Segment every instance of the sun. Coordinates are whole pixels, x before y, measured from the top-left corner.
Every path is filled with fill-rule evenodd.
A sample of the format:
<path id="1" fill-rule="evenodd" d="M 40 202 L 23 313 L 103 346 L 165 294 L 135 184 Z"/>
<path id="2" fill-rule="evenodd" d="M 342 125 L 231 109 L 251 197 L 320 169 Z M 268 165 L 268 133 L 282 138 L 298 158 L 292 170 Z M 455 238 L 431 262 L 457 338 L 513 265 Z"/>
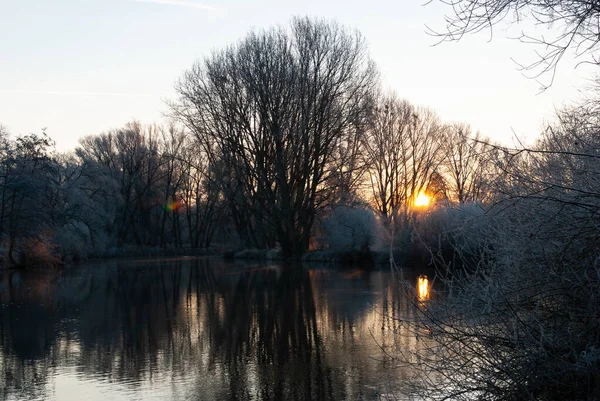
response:
<path id="1" fill-rule="evenodd" d="M 426 207 L 430 205 L 431 201 L 431 197 L 422 192 L 417 195 L 414 201 L 414 206 L 417 207 Z"/>

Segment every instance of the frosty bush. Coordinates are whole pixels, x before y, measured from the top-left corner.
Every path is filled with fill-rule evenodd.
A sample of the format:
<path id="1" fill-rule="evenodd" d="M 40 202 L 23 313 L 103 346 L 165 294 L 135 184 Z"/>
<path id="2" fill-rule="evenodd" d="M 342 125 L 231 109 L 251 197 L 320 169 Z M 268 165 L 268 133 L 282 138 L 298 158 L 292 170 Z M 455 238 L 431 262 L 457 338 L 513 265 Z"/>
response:
<path id="1" fill-rule="evenodd" d="M 330 250 L 365 250 L 370 249 L 375 238 L 375 232 L 377 225 L 377 219 L 372 211 L 364 207 L 353 208 L 346 206 L 336 206 L 324 220 L 323 224 L 324 232 L 324 241 Z"/>
<path id="2" fill-rule="evenodd" d="M 415 226 L 413 242 L 413 246 L 418 253 L 428 253 L 434 259 L 442 260 L 448 264 L 448 268 L 453 269 L 464 264 L 462 260 L 457 260 L 457 257 L 464 257 L 478 254 L 487 247 L 490 235 L 489 224 L 484 223 L 484 208 L 478 203 L 466 203 L 455 206 L 440 207 L 418 216 L 415 220 Z M 454 251 L 461 249 L 460 256 Z"/>

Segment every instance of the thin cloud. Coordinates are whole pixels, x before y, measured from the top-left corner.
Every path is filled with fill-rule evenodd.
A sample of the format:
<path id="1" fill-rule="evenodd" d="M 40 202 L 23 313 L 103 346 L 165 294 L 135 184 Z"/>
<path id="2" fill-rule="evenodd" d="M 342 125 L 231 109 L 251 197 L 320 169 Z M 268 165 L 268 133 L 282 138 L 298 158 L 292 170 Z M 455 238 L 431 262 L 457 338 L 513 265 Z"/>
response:
<path id="1" fill-rule="evenodd" d="M 193 2 L 194 1 L 176 0 L 132 0 L 140 3 L 149 3 L 158 4 L 179 6 L 195 8 L 207 11 L 220 12 L 218 11 L 222 11 L 217 7 L 205 4 Z"/>
<path id="2" fill-rule="evenodd" d="M 129 97 L 158 97 L 163 96 L 159 94 L 145 93 L 123 92 L 81 92 L 59 91 L 48 91 L 26 90 L 0 90 L 0 93 L 9 94 L 24 94 L 47 95 L 76 96 L 106 96 Z"/>

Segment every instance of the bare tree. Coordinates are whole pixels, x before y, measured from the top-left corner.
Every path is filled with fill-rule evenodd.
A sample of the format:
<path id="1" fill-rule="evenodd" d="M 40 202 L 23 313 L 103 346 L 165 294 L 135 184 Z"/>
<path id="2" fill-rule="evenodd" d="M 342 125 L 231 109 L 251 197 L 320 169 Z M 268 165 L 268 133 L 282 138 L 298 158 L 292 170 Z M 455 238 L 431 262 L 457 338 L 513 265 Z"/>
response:
<path id="1" fill-rule="evenodd" d="M 162 206 L 159 210 L 160 215 L 160 244 L 163 248 L 168 242 L 172 242 L 178 247 L 182 247 L 182 239 L 181 230 L 179 226 L 179 206 L 180 202 L 179 195 L 183 185 L 185 170 L 184 150 L 186 145 L 186 135 L 183 129 L 178 128 L 173 123 L 165 128 L 157 128 L 161 135 L 160 148 L 160 156 L 162 160 L 163 170 L 161 177 L 163 199 Z M 169 220 L 171 228 L 169 241 L 167 237 L 167 220 Z"/>
<path id="2" fill-rule="evenodd" d="M 165 160 L 160 157 L 158 128 L 154 126 L 143 127 L 139 122 L 131 122 L 123 128 L 98 135 L 81 139 L 81 146 L 77 151 L 83 165 L 90 169 L 84 174 L 93 181 L 92 193 L 96 196 L 106 196 L 118 205 L 118 213 L 112 222 L 107 222 L 107 230 L 116 233 L 116 244 L 120 246 L 132 242 L 141 245 L 155 245 L 157 234 L 151 232 L 154 225 L 152 221 L 152 209 L 163 204 L 163 200 L 157 187 L 164 174 L 163 164 Z M 108 176 L 116 185 L 118 193 L 107 193 L 102 189 Z"/>
<path id="3" fill-rule="evenodd" d="M 178 84 L 179 100 L 172 104 L 174 113 L 193 131 L 212 164 L 222 163 L 226 171 L 222 179 L 223 189 L 239 232 L 250 239 L 249 243 L 259 246 L 272 246 L 275 236 L 286 255 L 298 255 L 306 251 L 317 211 L 328 203 L 335 188 L 326 185 L 336 173 L 336 152 L 368 110 L 376 76 L 373 64 L 367 56 L 364 40 L 358 33 L 348 32 L 337 24 L 297 17 L 292 22 L 290 29 L 278 28 L 263 32 L 250 34 L 238 44 L 220 52 L 193 66 Z"/>
<path id="4" fill-rule="evenodd" d="M 32 262 L 37 250 L 49 257 L 47 261 L 51 264 L 57 262 L 51 256 L 53 230 L 58 218 L 58 208 L 59 204 L 58 169 L 55 156 L 52 151 L 54 144 L 43 131 L 42 134 L 31 134 L 18 137 L 14 140 L 10 140 L 6 136 L 2 137 L 2 157 L 0 187 L 2 192 L 0 210 L 0 226 L 2 237 L 6 236 L 8 240 L 8 258 L 11 263 L 19 263 L 28 264 L 27 257 L 31 263 L 43 262 L 43 260 Z M 36 246 L 29 252 L 23 252 L 26 245 L 36 242 Z M 18 256 L 15 251 L 22 251 Z"/>
<path id="5" fill-rule="evenodd" d="M 188 137 L 182 155 L 184 163 L 182 178 L 181 193 L 185 218 L 190 245 L 195 248 L 202 247 L 209 247 L 215 233 L 220 226 L 228 223 L 224 202 L 220 199 L 222 195 L 220 183 L 222 179 L 220 167 L 210 164 L 205 154 L 199 150 L 195 140 Z"/>
<path id="6" fill-rule="evenodd" d="M 369 177 L 374 202 L 378 211 L 386 217 L 398 212 L 406 216 L 417 196 L 428 189 L 437 176 L 442 157 L 441 147 L 445 128 L 434 113 L 427 109 L 418 109 L 407 102 L 398 100 L 394 95 L 384 95 L 380 99 L 372 118 L 372 125 L 365 139 L 366 157 L 369 161 Z"/>
<path id="7" fill-rule="evenodd" d="M 442 169 L 446 178 L 445 190 L 449 199 L 460 204 L 483 201 L 488 196 L 488 182 L 491 178 L 487 157 L 488 149 L 486 145 L 488 140 L 481 138 L 480 133 L 472 134 L 470 126 L 463 124 L 453 124 L 447 128 L 444 138 L 443 152 L 445 156 L 442 165 Z"/>

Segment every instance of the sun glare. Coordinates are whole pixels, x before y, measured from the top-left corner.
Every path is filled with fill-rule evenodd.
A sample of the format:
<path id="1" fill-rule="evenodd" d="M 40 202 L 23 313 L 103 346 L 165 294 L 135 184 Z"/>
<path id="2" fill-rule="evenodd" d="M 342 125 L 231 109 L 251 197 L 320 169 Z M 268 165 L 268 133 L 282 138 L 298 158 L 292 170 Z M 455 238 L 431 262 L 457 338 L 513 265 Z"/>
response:
<path id="1" fill-rule="evenodd" d="M 424 193 L 420 193 L 415 199 L 414 203 L 415 207 L 426 207 L 430 205 L 431 199 L 429 196 Z"/>

